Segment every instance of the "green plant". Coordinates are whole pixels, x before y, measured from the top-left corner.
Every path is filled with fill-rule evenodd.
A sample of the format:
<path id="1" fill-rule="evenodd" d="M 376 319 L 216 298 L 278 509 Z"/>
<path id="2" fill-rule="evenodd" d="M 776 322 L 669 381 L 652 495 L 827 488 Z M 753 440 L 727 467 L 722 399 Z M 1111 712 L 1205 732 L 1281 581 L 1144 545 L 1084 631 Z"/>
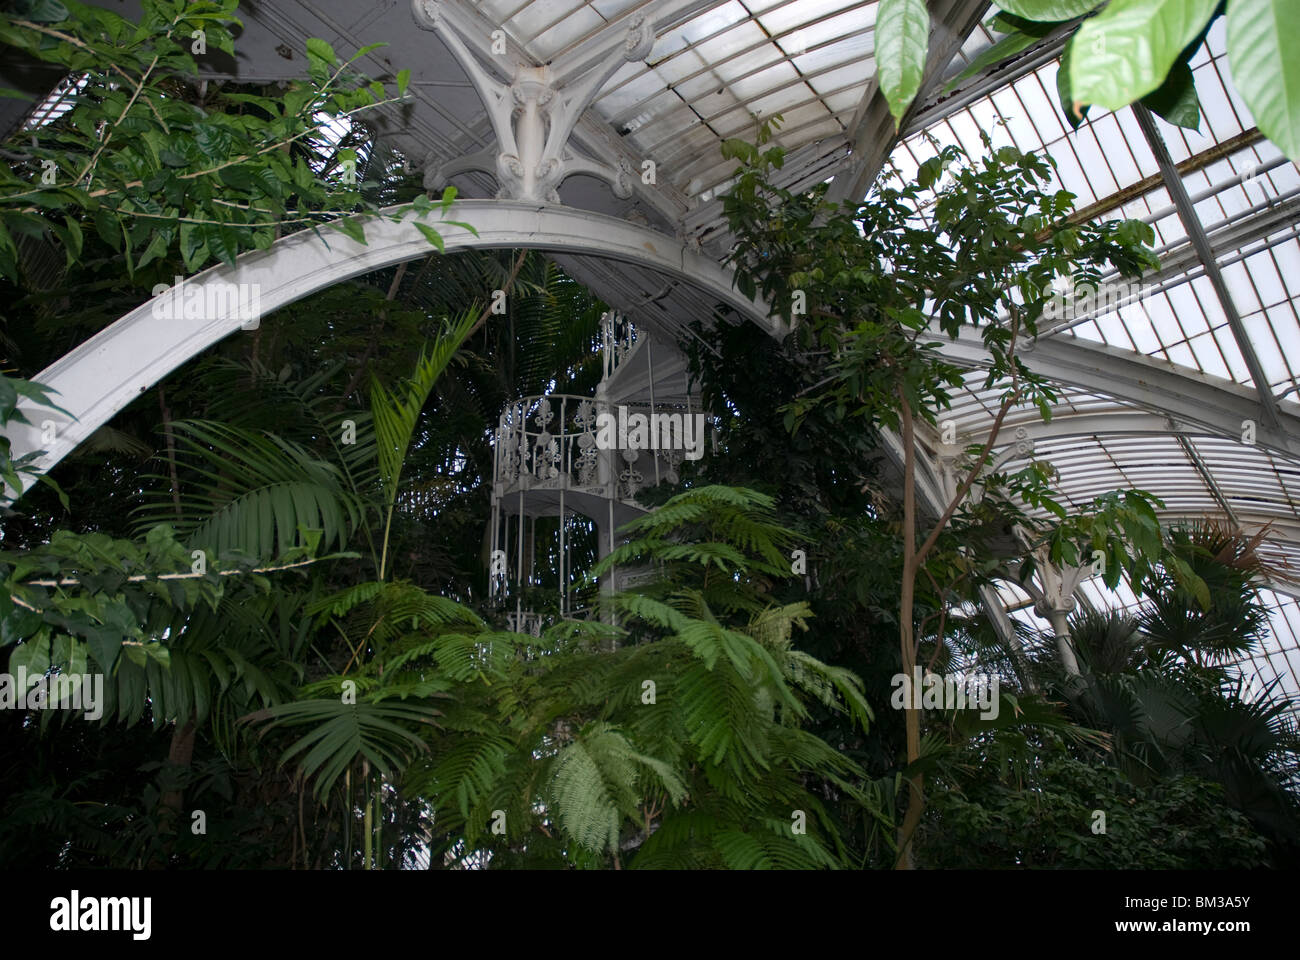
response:
<path id="1" fill-rule="evenodd" d="M 27 453 L 16 460 L 11 459 L 12 442 L 6 434 L 0 434 L 0 504 L 16 499 L 23 491 L 22 474 L 30 475 L 55 490 L 66 510 L 68 506 L 66 497 L 55 481 L 34 467 L 33 463 L 40 455 L 39 451 Z M 25 398 L 33 405 L 68 414 L 50 400 L 52 390 L 40 384 L 19 378 L 11 378 L 0 374 L 0 428 L 12 423 L 31 426 L 31 422 L 17 406 L 20 398 Z"/>
<path id="2" fill-rule="evenodd" d="M 645 563 L 659 571 L 653 583 L 611 599 L 621 627 L 570 621 L 553 626 L 540 637 L 452 630 L 422 641 L 411 640 L 390 666 L 454 680 L 429 760 L 408 780 L 408 789 L 430 800 L 442 839 L 434 852 L 466 862 L 496 865 L 735 868 L 807 868 L 851 865 L 856 857 L 843 843 L 837 818 L 823 798 L 831 793 L 867 817 L 891 826 L 886 786 L 866 779 L 862 770 L 804 727 L 813 703 L 837 710 L 849 725 L 864 728 L 873 716 L 856 677 L 797 650 L 792 635 L 807 626 L 806 605 L 776 606 L 766 599 L 776 580 L 789 575 L 777 546 L 789 536 L 770 518 L 771 499 L 744 489 L 705 487 L 682 493 L 629 527 L 631 541 L 607 557 L 607 564 Z"/>
<path id="3" fill-rule="evenodd" d="M 1220 785 L 1187 774 L 1141 787 L 1131 783 L 1116 768 L 1072 756 L 1061 741 L 1050 737 L 1034 746 L 1039 758 L 1017 777 L 987 760 L 987 744 L 972 744 L 939 777 L 946 789 L 935 791 L 923 829 L 922 859 L 926 867 L 972 869 L 1048 868 L 1130 870 L 1173 869 L 1249 869 L 1266 861 L 1266 843 L 1247 819 L 1225 803 Z"/>
<path id="4" fill-rule="evenodd" d="M 13 163 L 0 166 L 0 273 L 17 282 L 21 259 L 15 236 L 43 243 L 53 237 L 71 265 L 81 256 L 87 230 L 124 258 L 126 273 L 132 276 L 157 258 L 177 254 L 190 274 L 212 259 L 231 264 L 242 250 L 268 248 L 281 233 L 332 223 L 333 228 L 364 243 L 363 221 L 374 212 L 354 174 L 356 150 L 341 147 L 323 164 L 322 153 L 329 151 L 328 124 L 352 124 L 372 109 L 404 98 L 409 70 L 398 73 L 395 96 L 351 68 L 358 58 L 379 45 L 367 46 L 345 62 L 320 38 L 307 41 L 308 76 L 278 96 L 239 92 L 217 94 L 211 101 L 198 88 L 198 61 L 209 46 L 232 56 L 237 0 L 144 0 L 139 24 L 107 9 L 83 4 L 29 0 L 0 18 L 0 42 L 31 58 L 59 66 L 70 75 L 59 110 L 52 110 L 35 137 L 23 130 L 4 146 Z M 445 212 L 456 192 L 449 189 L 437 206 L 424 195 L 389 218 Z M 440 250 L 443 239 L 430 225 L 417 221 L 417 228 Z"/>
<path id="5" fill-rule="evenodd" d="M 1261 129 L 1289 158 L 1300 159 L 1300 76 L 1291 66 L 1297 54 L 1294 38 L 1300 25 L 1300 8 L 1287 0 L 1008 0 L 986 25 L 1002 37 L 967 68 L 954 84 L 1054 36 L 1069 34 L 1057 75 L 1061 109 L 1072 127 L 1079 125 L 1091 104 L 1114 110 L 1137 101 L 1174 124 L 1199 130 L 1200 115 L 1190 60 L 1201 47 L 1214 20 L 1226 15 L 1228 57 L 1233 82 Z M 897 127 L 918 93 L 927 58 L 930 20 L 925 0 L 882 0 L 878 18 L 876 53 L 881 83 Z"/>
<path id="6" fill-rule="evenodd" d="M 1081 226 L 1071 223 L 1072 194 L 1044 189 L 1051 179 L 1049 161 L 1006 146 L 976 162 L 957 147 L 945 147 L 920 167 L 915 183 L 887 175 L 869 199 L 840 208 L 824 200 L 824 186 L 799 195 L 771 186 L 770 175 L 785 159 L 780 148 L 761 149 L 771 134 L 765 126 L 755 145 L 730 140 L 723 153 L 740 161 L 735 185 L 723 204 L 736 239 L 731 255 L 739 288 L 748 295 L 760 292 L 783 317 L 807 316 L 796 334 L 803 349 L 828 355 L 822 380 L 801 391 L 785 408 L 786 425 L 796 436 L 801 423 L 818 407 L 845 429 L 897 430 L 902 453 L 901 579 L 897 619 L 902 673 L 910 675 L 918 662 L 915 613 L 918 580 L 935 578 L 926 560 L 941 561 L 936 548 L 988 461 L 1009 410 L 1032 402 L 1048 420 L 1056 393 L 1017 356 L 1018 346 L 1034 335 L 1058 275 L 1095 284 L 1107 267 L 1129 277 L 1153 265 L 1151 228 L 1134 220 Z M 978 331 L 989 359 L 984 387 L 997 389 L 1000 401 L 987 437 L 961 462 L 956 492 L 923 531 L 917 508 L 915 455 L 918 423 L 935 425 L 954 388 L 965 384 L 962 371 L 939 355 L 937 335 L 955 337 L 967 325 Z M 1051 498 L 1049 468 L 1033 463 L 1009 485 L 1022 504 L 1064 511 Z M 908 765 L 920 759 L 919 710 L 905 710 Z M 921 774 L 914 776 L 904 836 L 914 831 L 922 809 Z M 970 565 L 949 554 L 942 566 L 955 577 L 968 578 Z"/>

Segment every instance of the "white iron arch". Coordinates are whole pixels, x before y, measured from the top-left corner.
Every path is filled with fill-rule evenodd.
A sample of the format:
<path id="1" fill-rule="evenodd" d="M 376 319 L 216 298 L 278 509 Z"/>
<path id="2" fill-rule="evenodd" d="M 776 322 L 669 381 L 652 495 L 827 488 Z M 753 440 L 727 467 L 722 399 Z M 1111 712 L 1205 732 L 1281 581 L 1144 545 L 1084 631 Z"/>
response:
<path id="1" fill-rule="evenodd" d="M 188 360 L 240 328 L 244 320 L 234 302 L 195 319 L 171 319 L 167 310 L 181 311 L 181 294 L 171 289 L 135 309 L 40 372 L 33 380 L 57 391 L 54 400 L 74 417 L 22 402 L 19 406 L 32 424 L 9 424 L 12 458 L 44 450 L 32 465 L 45 473 L 132 400 Z M 449 208 L 446 218 L 472 223 L 478 234 L 434 221 L 449 251 L 477 248 L 532 248 L 640 265 L 676 278 L 733 309 L 777 339 L 789 329 L 760 302 L 734 290 L 731 272 L 709 257 L 664 234 L 625 221 L 569 207 L 508 200 L 460 200 Z M 1130 352 L 1046 337 L 1028 361 L 1032 367 L 1052 380 L 1132 403 L 1223 436 L 1238 436 L 1242 422 L 1258 414 L 1258 398 L 1245 388 L 1168 367 Z M 278 240 L 269 250 L 243 253 L 233 266 L 219 265 L 186 280 L 186 285 L 257 284 L 259 313 L 264 315 L 338 282 L 428 253 L 430 247 L 411 215 L 396 223 L 381 216 L 366 223 L 366 245 L 329 228 L 323 239 L 309 230 Z M 1280 429 L 1259 422 L 1258 444 L 1286 456 L 1300 456 L 1300 418 L 1283 410 Z M 977 331 L 964 331 L 956 342 L 940 335 L 941 352 L 961 366 L 979 367 L 985 359 Z M 24 490 L 35 480 L 23 474 Z"/>
<path id="2" fill-rule="evenodd" d="M 219 265 L 185 280 L 183 286 L 255 291 L 259 317 L 341 281 L 427 254 L 432 247 L 415 225 L 422 219 L 440 232 L 448 252 L 476 248 L 529 248 L 592 256 L 638 264 L 681 279 L 779 338 L 786 330 L 761 303 L 734 290 L 730 271 L 671 237 L 628 222 L 573 208 L 533 202 L 463 199 L 451 205 L 444 219 L 470 223 L 478 234 L 437 221 L 433 214 L 418 218 L 411 212 L 398 223 L 386 218 L 395 208 L 365 222 L 366 244 L 358 243 L 337 230 L 303 231 L 281 239 L 266 250 L 242 254 L 233 266 Z M 191 319 L 183 319 L 185 292 L 172 288 L 144 303 L 42 370 L 33 380 L 55 390 L 53 400 L 73 417 L 24 402 L 21 407 L 31 425 L 10 424 L 11 457 L 44 451 L 32 464 L 43 474 L 136 397 L 190 359 L 242 327 L 248 318 L 233 297 Z M 24 492 L 35 479 L 24 474 Z"/>

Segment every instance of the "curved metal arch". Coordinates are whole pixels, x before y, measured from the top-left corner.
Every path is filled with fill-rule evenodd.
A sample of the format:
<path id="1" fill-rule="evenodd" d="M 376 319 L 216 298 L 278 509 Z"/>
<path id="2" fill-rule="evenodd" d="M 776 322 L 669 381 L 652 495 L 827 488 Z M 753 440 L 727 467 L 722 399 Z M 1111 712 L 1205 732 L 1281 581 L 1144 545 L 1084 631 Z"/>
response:
<path id="1" fill-rule="evenodd" d="M 1024 358 L 1030 369 L 1054 382 L 1124 401 L 1173 419 L 1175 423 L 1200 425 L 1206 433 L 1228 437 L 1241 437 L 1244 421 L 1255 422 L 1257 445 L 1292 459 L 1300 458 L 1300 418 L 1285 408 L 1278 413 L 1279 426 L 1272 426 L 1263 419 L 1258 393 L 1253 388 L 1223 381 L 1125 350 L 1058 337 L 1041 338 Z M 940 343 L 940 353 L 959 366 L 978 368 L 989 362 L 978 330 L 963 329 L 955 341 L 938 331 L 934 339 Z"/>
<path id="2" fill-rule="evenodd" d="M 1051 421 L 1033 420 L 1005 424 L 997 439 L 990 469 L 996 470 L 1022 454 L 1019 449 L 1021 443 L 1094 437 L 1154 437 L 1219 435 L 1210 433 L 1201 425 L 1185 423 L 1166 415 L 1151 413 L 1135 408 L 1121 408 L 1104 413 L 1054 414 Z M 987 441 L 988 431 L 982 430 L 962 438 L 964 442 L 981 444 Z"/>
<path id="3" fill-rule="evenodd" d="M 788 332 L 761 302 L 746 297 L 733 288 L 730 271 L 674 239 L 635 224 L 572 208 L 514 201 L 462 200 L 450 206 L 445 219 L 468 222 L 477 233 L 410 214 L 397 223 L 386 218 L 397 213 L 394 207 L 365 222 L 366 244 L 361 244 L 332 229 L 324 237 L 308 230 L 281 239 L 267 250 L 243 253 L 233 266 L 219 265 L 185 280 L 182 287 L 255 291 L 256 312 L 259 317 L 339 282 L 429 253 L 431 247 L 415 225 L 424 218 L 443 235 L 447 252 L 469 249 L 526 248 L 581 254 L 637 264 L 681 278 L 778 338 Z M 145 302 L 41 371 L 34 380 L 56 391 L 54 400 L 73 417 L 24 403 L 22 409 L 31 425 L 11 424 L 11 457 L 45 451 L 33 464 L 41 473 L 48 471 L 96 429 L 173 370 L 244 325 L 249 318 L 231 298 L 193 318 L 184 319 L 184 292 L 174 287 Z M 35 480 L 23 476 L 24 492 Z"/>

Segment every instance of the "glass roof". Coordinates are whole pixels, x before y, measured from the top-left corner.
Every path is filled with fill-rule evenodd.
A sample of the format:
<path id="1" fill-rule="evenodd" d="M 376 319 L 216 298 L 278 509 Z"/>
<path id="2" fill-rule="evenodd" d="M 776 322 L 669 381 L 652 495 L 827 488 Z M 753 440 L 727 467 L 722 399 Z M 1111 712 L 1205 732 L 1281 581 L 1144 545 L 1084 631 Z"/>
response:
<path id="1" fill-rule="evenodd" d="M 1056 185 L 1075 194 L 1080 220 L 1138 218 L 1152 224 L 1162 267 L 1119 297 L 1044 326 L 1042 338 L 1109 348 L 1187 376 L 1189 396 L 1206 384 L 1259 392 L 1260 403 L 1300 417 L 1300 170 L 1263 137 L 1227 79 L 1224 26 L 1220 17 L 1192 63 L 1202 112 L 1200 130 L 1185 130 L 1154 120 L 1170 161 L 1178 171 L 1229 298 L 1225 304 L 1161 175 L 1158 158 L 1132 110 L 1092 110 L 1077 130 L 1070 130 L 1059 108 L 1056 86 L 1060 38 L 1048 37 L 1010 62 L 943 89 L 927 90 L 889 160 L 907 178 L 942 144 L 957 142 L 979 156 L 981 129 L 1000 143 L 1047 153 L 1056 161 Z M 780 112 L 785 120 L 776 139 L 789 150 L 832 137 L 847 137 L 861 121 L 873 91 L 876 0 L 667 0 L 481 0 L 477 7 L 542 63 L 589 45 L 619 18 L 642 12 L 668 22 L 645 63 L 626 63 L 605 86 L 592 107 L 638 154 L 655 159 L 660 175 L 697 202 L 708 202 L 725 183 L 734 165 L 719 156 L 722 138 L 752 134 L 757 121 Z M 1017 442 L 1032 441 L 1032 456 L 1054 463 L 1065 504 L 1077 508 L 1108 489 L 1139 487 L 1164 499 L 1166 519 L 1211 515 L 1229 518 L 1251 532 L 1271 523 L 1263 552 L 1273 561 L 1300 571 L 1300 462 L 1281 453 L 1201 428 L 1192 432 L 1100 384 L 1096 389 L 1064 388 L 1049 431 L 1032 408 L 1012 413 L 1000 441 L 1000 465 L 1015 469 Z M 1253 666 L 1264 680 L 1282 670 L 1294 694 L 1300 603 L 1269 590 L 1274 633 Z M 946 414 L 966 438 L 988 430 L 997 401 L 976 376 Z M 978 24 L 941 73 L 944 82 L 957 78 L 997 37 Z M 931 4 L 933 22 L 941 23 L 963 0 Z M 1105 589 L 1085 583 L 1083 595 Z"/>
<path id="2" fill-rule="evenodd" d="M 592 108 L 622 135 L 639 155 L 654 159 L 661 176 L 694 198 L 707 193 L 727 178 L 735 164 L 720 157 L 719 143 L 727 137 L 751 135 L 759 121 L 780 113 L 784 121 L 776 141 L 790 150 L 819 139 L 845 132 L 875 72 L 874 49 L 875 0 L 719 0 L 677 26 L 661 33 L 646 63 L 628 63 L 610 79 Z M 538 60 L 546 63 L 598 34 L 611 19 L 637 10 L 656 13 L 655 5 L 640 0 L 486 0 L 478 6 Z"/>
<path id="3" fill-rule="evenodd" d="M 1192 63 L 1203 115 L 1199 131 L 1153 121 L 1194 210 L 1193 232 L 1202 231 L 1213 259 L 1204 263 L 1161 175 L 1157 154 L 1132 110 L 1092 110 L 1077 130 L 1070 130 L 1059 107 L 1056 84 L 1060 39 L 1048 37 L 1015 59 L 944 88 L 996 40 L 984 25 L 976 25 L 920 102 L 888 159 L 907 178 L 940 144 L 959 142 L 975 155 L 983 152 L 978 133 L 1053 157 L 1058 185 L 1076 195 L 1080 219 L 1141 218 L 1152 225 L 1162 266 L 1125 298 L 1044 326 L 1042 338 L 1054 347 L 1102 348 L 1184 378 L 1188 398 L 1210 405 L 1224 392 L 1257 398 L 1261 421 L 1275 408 L 1294 451 L 1300 451 L 1300 168 L 1263 137 L 1227 78 L 1224 20 L 1218 19 Z M 603 87 L 591 110 L 639 156 L 655 159 L 659 178 L 684 192 L 694 206 L 681 223 L 692 238 L 709 237 L 709 202 L 734 169 L 718 150 L 722 138 L 752 135 L 758 122 L 779 113 L 784 121 L 775 139 L 792 154 L 807 144 L 856 142 L 876 101 L 874 52 L 877 0 L 457 0 L 501 27 L 540 64 L 596 52 L 634 15 L 645 14 L 660 27 L 648 60 L 624 64 Z M 1118 487 L 1140 486 L 1165 500 L 1167 517 L 1226 515 L 1251 531 L 1270 523 L 1266 553 L 1300 570 L 1300 459 L 1272 447 L 1244 443 L 1236 432 L 1162 424 L 1167 412 L 1099 377 L 1064 389 L 1049 430 L 1031 408 L 1008 418 L 999 453 L 1003 466 L 1015 467 L 1017 441 L 1031 440 L 1034 456 L 1056 464 L 1065 503 L 1080 507 L 1097 493 Z M 435 103 L 428 118 L 412 128 L 439 157 L 484 140 L 470 131 L 475 117 Z M 1300 611 L 1294 598 L 1271 593 L 1274 633 L 1262 660 L 1294 673 Z M 947 415 L 968 438 L 988 429 L 996 405 L 974 377 Z M 934 25 L 980 6 L 972 0 L 929 0 Z M 629 291 L 658 289 L 664 282 L 621 263 L 617 269 Z M 448 96 L 466 88 L 463 78 L 437 77 L 424 81 Z M 833 174 L 825 149 L 807 162 L 816 180 Z M 34 127 L 59 108 L 59 91 L 26 119 Z M 576 272 L 596 274 L 598 263 L 569 258 Z"/>
<path id="4" fill-rule="evenodd" d="M 1264 588 L 1259 596 L 1269 614 L 1270 638 L 1257 653 L 1231 665 L 1229 672 L 1240 677 L 1248 690 L 1252 687 L 1259 690 L 1277 683 L 1275 694 L 1300 699 L 1300 684 L 1296 681 L 1300 674 L 1300 599 Z M 1077 589 L 1076 596 L 1080 603 L 1097 610 L 1119 609 L 1133 613 L 1141 603 L 1122 582 L 1115 591 L 1109 590 L 1096 576 L 1082 582 Z M 1038 632 L 1050 634 L 1050 625 L 1034 612 L 1032 599 L 1014 583 L 1002 583 L 998 592 L 1013 619 Z"/>
<path id="5" fill-rule="evenodd" d="M 1078 130 L 1069 132 L 1056 98 L 1055 59 L 910 135 L 890 156 L 905 177 L 936 152 L 934 144 L 959 143 L 975 155 L 980 154 L 979 130 L 989 131 L 995 142 L 1048 153 L 1056 162 L 1056 185 L 1076 194 L 1076 208 L 1095 219 L 1136 218 L 1152 223 L 1164 268 L 1143 284 L 1140 299 L 1104 313 L 1072 318 L 1053 332 L 1146 355 L 1242 385 L 1254 385 L 1242 353 L 1203 266 L 1191 256 L 1188 235 L 1159 176 L 1156 159 L 1129 108 L 1116 113 L 1094 109 Z M 1300 327 L 1294 299 L 1300 295 L 1300 242 L 1294 216 L 1277 220 L 1277 229 L 1257 234 L 1239 229 L 1245 216 L 1273 209 L 1300 194 L 1300 169 L 1258 134 L 1247 109 L 1224 79 L 1224 27 L 1220 18 L 1192 63 L 1202 107 L 1202 131 L 1190 131 L 1156 120 L 1220 265 L 1234 304 L 1275 395 L 1300 388 Z"/>
<path id="6" fill-rule="evenodd" d="M 1260 389 L 1259 399 L 1295 416 L 1300 388 L 1300 169 L 1259 134 L 1249 112 L 1227 80 L 1224 23 L 1220 17 L 1192 62 L 1203 117 L 1198 132 L 1154 120 L 1178 172 L 1227 289 L 1229 303 L 1224 305 L 1161 176 L 1157 159 L 1132 110 L 1092 110 L 1077 130 L 1067 128 L 1056 94 L 1057 54 L 1046 40 L 1021 58 L 1042 61 L 1028 70 L 1005 65 L 956 85 L 952 93 L 932 95 L 889 157 L 906 178 L 937 150 L 935 144 L 960 143 L 976 157 L 983 152 L 978 131 L 987 131 L 996 143 L 1047 153 L 1056 161 L 1056 185 L 1074 193 L 1081 220 L 1140 218 L 1153 226 L 1162 267 L 1125 296 L 1043 327 L 1042 338 L 1099 345 L 1149 359 L 1186 376 L 1189 396 L 1206 382 Z M 1063 504 L 1075 510 L 1109 489 L 1141 488 L 1164 499 L 1164 519 L 1216 516 L 1231 519 L 1250 533 L 1270 524 L 1262 555 L 1282 567 L 1300 571 L 1300 461 L 1232 436 L 1175 432 L 1160 413 L 1104 392 L 1067 388 L 1055 409 L 1052 430 L 1044 429 L 1036 409 L 1019 410 L 1009 416 L 999 441 L 1002 467 L 1013 470 L 1031 458 L 1049 461 L 1058 471 Z M 1266 684 L 1280 676 L 1282 692 L 1300 696 L 1300 600 L 1269 588 L 1261 594 L 1270 611 L 1271 632 L 1259 651 L 1240 666 Z M 986 433 L 998 406 L 995 393 L 982 391 L 983 374 L 973 374 L 944 417 L 953 419 L 964 438 Z M 1082 583 L 1078 593 L 1096 607 L 1133 607 L 1137 602 L 1125 586 L 1113 594 L 1096 579 Z M 1007 583 L 1000 592 L 1013 616 L 1038 630 L 1049 629 L 1021 589 Z M 982 24 L 967 40 L 943 75 L 956 78 L 994 39 Z M 1252 352 L 1267 382 L 1255 384 L 1245 352 Z M 1228 310 L 1239 315 L 1245 338 L 1234 336 Z M 1031 439 L 1032 451 L 1018 453 L 1015 444 Z"/>

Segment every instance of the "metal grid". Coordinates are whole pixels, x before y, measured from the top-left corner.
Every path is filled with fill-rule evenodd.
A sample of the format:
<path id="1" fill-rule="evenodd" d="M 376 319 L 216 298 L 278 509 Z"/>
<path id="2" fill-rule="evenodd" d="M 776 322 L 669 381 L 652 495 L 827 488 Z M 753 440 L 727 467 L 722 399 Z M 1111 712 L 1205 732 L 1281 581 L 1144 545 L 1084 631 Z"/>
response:
<path id="1" fill-rule="evenodd" d="M 1057 164 L 1055 185 L 1075 193 L 1079 209 L 1105 219 L 1134 216 L 1152 223 L 1161 260 L 1185 269 L 1164 269 L 1143 287 L 1139 298 L 1117 310 L 1072 319 L 1052 332 L 1128 350 L 1244 385 L 1254 385 L 1245 357 L 1204 266 L 1191 255 L 1189 238 L 1168 190 L 1160 180 L 1157 162 L 1131 111 L 1093 112 L 1075 132 L 1068 131 L 1056 100 L 1056 64 L 1053 60 L 917 132 L 900 144 L 890 159 L 906 178 L 937 149 L 934 144 L 960 143 L 976 157 L 982 152 L 978 131 L 988 131 L 996 143 L 1047 153 Z M 1271 394 L 1300 390 L 1296 357 L 1300 357 L 1300 321 L 1295 308 L 1300 289 L 1300 249 L 1293 216 L 1244 243 L 1231 243 L 1247 217 L 1273 210 L 1300 194 L 1300 170 L 1254 132 L 1253 122 L 1224 78 L 1223 25 L 1211 30 L 1206 47 L 1192 62 L 1204 111 L 1201 134 L 1157 122 L 1222 271 L 1235 311 L 1241 315 L 1251 350 L 1264 368 Z"/>
<path id="2" fill-rule="evenodd" d="M 789 150 L 845 132 L 874 74 L 874 29 L 877 0 L 720 0 L 659 36 L 648 62 L 626 64 L 607 84 L 592 108 L 642 156 L 655 161 L 659 173 L 691 196 L 709 199 L 735 166 L 721 156 L 720 143 L 730 136 L 752 136 L 759 122 L 780 114 L 783 124 L 775 140 Z M 654 13 L 654 5 L 640 0 L 487 0 L 480 7 L 534 57 L 546 63 L 592 40 L 616 18 L 638 11 Z"/>
<path id="3" fill-rule="evenodd" d="M 1262 418 L 1275 403 L 1290 411 L 1300 391 L 1300 227 L 1300 170 L 1260 135 L 1227 78 L 1223 21 L 1219 20 L 1192 64 L 1203 113 L 1200 131 L 1187 131 L 1154 121 L 1189 203 L 1182 209 L 1163 176 L 1157 150 L 1133 111 L 1093 111 L 1077 130 L 1069 131 L 1056 100 L 1057 41 L 1025 52 L 1021 58 L 1045 60 L 1030 70 L 1002 67 L 959 85 L 948 108 L 942 95 L 923 106 L 920 124 L 897 145 L 889 160 L 907 178 L 944 143 L 961 143 L 974 157 L 983 154 L 978 131 L 988 131 L 996 143 L 1047 153 L 1056 163 L 1055 185 L 1073 192 L 1083 219 L 1140 218 L 1153 225 L 1162 267 L 1126 299 L 1046 327 L 1042 335 L 1091 342 L 1158 360 L 1187 375 L 1190 396 L 1206 377 L 1257 389 Z M 1014 470 L 1028 460 L 1013 450 L 1018 426 L 1034 441 L 1032 456 L 1056 467 L 1063 504 L 1075 510 L 1109 489 L 1141 488 L 1163 498 L 1167 520 L 1205 516 L 1227 517 L 1251 532 L 1271 523 L 1262 554 L 1275 563 L 1300 566 L 1300 462 L 1243 442 L 1242 437 L 1193 434 L 1159 422 L 1161 414 L 1080 390 L 1064 390 L 1048 432 L 1032 407 L 1010 413 L 1000 439 L 1001 467 Z M 1280 676 L 1282 693 L 1298 695 L 1300 603 L 1293 597 L 1265 589 L 1272 633 L 1240 667 L 1266 683 Z M 983 376 L 971 374 L 968 387 L 940 417 L 953 419 L 963 443 L 986 433 L 997 408 L 997 392 L 981 390 Z M 982 25 L 970 36 L 945 73 L 954 78 L 994 40 Z M 1131 607 L 1137 602 L 1125 586 L 1115 593 L 1090 580 L 1079 591 L 1096 606 Z M 1021 590 L 1006 584 L 999 592 L 1014 618 L 1046 630 Z M 1196 247 L 1195 232 L 1207 240 L 1208 261 Z M 1214 281 L 1220 275 L 1227 302 Z M 1263 374 L 1257 385 L 1251 363 Z"/>

